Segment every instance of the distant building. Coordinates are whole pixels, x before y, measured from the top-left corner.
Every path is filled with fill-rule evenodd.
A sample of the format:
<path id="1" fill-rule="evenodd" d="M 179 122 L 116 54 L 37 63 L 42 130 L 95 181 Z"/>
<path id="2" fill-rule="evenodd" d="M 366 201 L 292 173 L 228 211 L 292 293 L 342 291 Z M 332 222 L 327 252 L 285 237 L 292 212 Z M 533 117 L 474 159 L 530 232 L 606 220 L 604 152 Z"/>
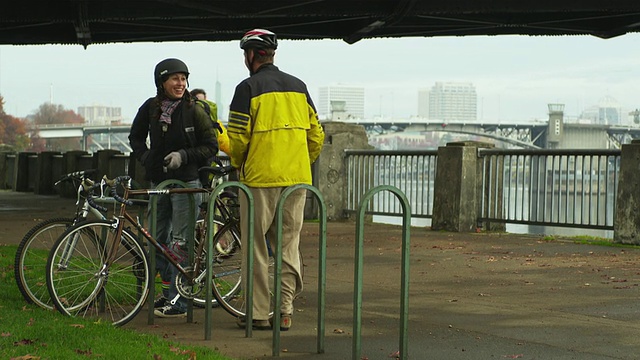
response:
<path id="1" fill-rule="evenodd" d="M 84 106 L 78 107 L 78 115 L 82 116 L 85 120 L 85 124 L 96 125 L 107 125 L 121 123 L 123 119 L 121 113 L 121 107 L 110 107 L 98 105 L 93 105 L 91 106 Z"/>
<path id="2" fill-rule="evenodd" d="M 316 104 L 319 117 L 324 120 L 333 119 L 334 114 L 342 120 L 347 120 L 350 118 L 364 118 L 364 87 L 341 85 L 333 85 L 319 88 L 319 96 L 318 103 Z"/>
<path id="3" fill-rule="evenodd" d="M 216 80 L 215 87 L 215 100 L 214 100 L 217 106 L 217 113 L 218 119 L 223 120 L 226 124 L 226 118 L 223 118 L 222 91 L 222 86 L 220 82 L 221 81 Z"/>
<path id="4" fill-rule="evenodd" d="M 475 87 L 472 83 L 449 82 L 436 82 L 434 86 L 429 90 L 420 90 L 418 96 L 418 116 L 433 120 L 437 120 L 457 122 L 473 122 L 477 120 L 477 95 Z"/>
<path id="5" fill-rule="evenodd" d="M 430 90 L 426 89 L 423 89 L 418 91 L 418 111 L 417 113 L 418 117 L 426 119 L 430 118 L 429 117 L 429 102 Z"/>
<path id="6" fill-rule="evenodd" d="M 617 125 L 623 123 L 623 110 L 617 100 L 609 96 L 606 96 L 596 105 L 590 107 L 584 110 L 580 116 L 580 119 L 585 120 L 590 123 L 604 125 Z"/>

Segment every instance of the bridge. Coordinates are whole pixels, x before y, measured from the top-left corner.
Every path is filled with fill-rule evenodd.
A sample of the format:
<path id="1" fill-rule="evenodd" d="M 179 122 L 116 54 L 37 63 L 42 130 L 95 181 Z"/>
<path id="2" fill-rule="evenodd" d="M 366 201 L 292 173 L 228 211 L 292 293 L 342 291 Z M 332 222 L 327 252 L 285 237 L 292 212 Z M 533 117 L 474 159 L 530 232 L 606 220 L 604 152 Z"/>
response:
<path id="1" fill-rule="evenodd" d="M 499 143 L 498 147 L 509 148 L 539 149 L 550 148 L 596 148 L 619 149 L 622 144 L 630 143 L 634 139 L 640 138 L 640 126 L 633 126 L 588 124 L 575 122 L 561 122 L 561 132 L 550 140 L 548 122 L 515 123 L 453 122 L 444 122 L 417 118 L 407 119 L 384 119 L 346 119 L 344 123 L 363 125 L 372 139 L 383 136 L 414 137 L 432 133 L 448 133 L 464 135 L 475 138 L 479 137 Z M 73 124 L 36 125 L 40 137 L 45 139 L 56 138 L 81 138 L 82 150 L 89 151 L 108 149 L 115 149 L 125 152 L 131 152 L 127 138 L 131 124 L 103 125 Z"/>
<path id="2" fill-rule="evenodd" d="M 37 131 L 39 137 L 44 139 L 67 138 L 81 138 L 81 149 L 87 151 L 92 151 L 108 149 L 116 149 L 125 152 L 131 151 L 127 137 L 130 130 L 131 124 L 92 125 L 86 124 L 52 124 L 48 125 L 35 125 L 33 129 Z"/>
<path id="3" fill-rule="evenodd" d="M 448 122 L 429 120 L 419 118 L 401 119 L 348 119 L 343 122 L 364 126 L 370 137 L 374 138 L 382 136 L 413 136 L 438 132 L 467 135 L 473 137 L 480 137 L 502 143 L 503 147 L 532 149 L 553 148 L 605 148 L 619 149 L 622 144 L 628 144 L 634 139 L 640 138 L 640 126 L 605 125 L 574 122 L 564 122 L 560 120 L 559 127 L 553 129 L 549 137 L 549 122 L 512 123 L 504 122 L 497 123 L 475 122 Z"/>

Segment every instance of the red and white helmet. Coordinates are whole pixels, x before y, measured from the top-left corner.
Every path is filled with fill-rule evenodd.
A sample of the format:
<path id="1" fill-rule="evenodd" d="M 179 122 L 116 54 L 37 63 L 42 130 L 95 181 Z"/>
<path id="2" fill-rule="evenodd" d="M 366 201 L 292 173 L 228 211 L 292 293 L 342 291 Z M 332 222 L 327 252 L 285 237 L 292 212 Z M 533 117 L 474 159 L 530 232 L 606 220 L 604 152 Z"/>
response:
<path id="1" fill-rule="evenodd" d="M 244 50 L 245 49 L 266 49 L 268 48 L 277 49 L 277 39 L 276 34 L 268 30 L 262 29 L 254 29 L 245 33 L 240 42 L 240 48 Z"/>

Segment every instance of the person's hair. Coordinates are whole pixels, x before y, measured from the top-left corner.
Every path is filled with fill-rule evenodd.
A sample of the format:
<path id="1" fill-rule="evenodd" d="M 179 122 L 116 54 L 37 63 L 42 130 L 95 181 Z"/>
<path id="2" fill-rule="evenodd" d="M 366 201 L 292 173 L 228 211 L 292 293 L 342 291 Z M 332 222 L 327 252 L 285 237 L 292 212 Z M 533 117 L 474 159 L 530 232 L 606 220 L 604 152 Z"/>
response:
<path id="1" fill-rule="evenodd" d="M 251 49 L 246 49 L 245 52 L 252 51 L 253 51 L 255 61 L 262 63 L 272 63 L 275 55 L 275 49 L 269 48 L 264 49 L 250 48 Z"/>
<path id="2" fill-rule="evenodd" d="M 190 94 L 191 94 L 192 97 L 195 97 L 200 94 L 204 95 L 206 98 L 206 93 L 204 89 L 198 88 L 191 90 Z"/>

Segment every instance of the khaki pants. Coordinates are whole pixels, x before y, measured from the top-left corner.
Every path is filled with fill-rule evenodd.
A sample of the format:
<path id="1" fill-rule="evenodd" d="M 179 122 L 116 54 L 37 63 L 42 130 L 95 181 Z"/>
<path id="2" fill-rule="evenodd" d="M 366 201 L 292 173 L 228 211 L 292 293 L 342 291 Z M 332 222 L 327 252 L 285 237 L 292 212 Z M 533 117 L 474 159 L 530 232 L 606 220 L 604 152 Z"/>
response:
<path id="1" fill-rule="evenodd" d="M 280 187 L 276 188 L 250 188 L 254 201 L 254 267 L 253 318 L 257 320 L 269 320 L 271 294 L 270 290 L 273 280 L 269 278 L 269 254 L 265 239 L 265 235 L 273 252 L 277 250 L 276 237 L 276 208 L 282 193 L 286 188 Z M 284 205 L 282 237 L 282 302 L 280 310 L 282 314 L 293 314 L 293 298 L 298 295 L 302 290 L 301 264 L 299 254 L 300 233 L 303 225 L 306 190 L 300 189 L 289 195 Z M 247 255 L 248 213 L 248 203 L 243 191 L 240 191 L 241 236 L 243 245 L 242 282 L 246 284 L 247 275 L 246 270 Z"/>

